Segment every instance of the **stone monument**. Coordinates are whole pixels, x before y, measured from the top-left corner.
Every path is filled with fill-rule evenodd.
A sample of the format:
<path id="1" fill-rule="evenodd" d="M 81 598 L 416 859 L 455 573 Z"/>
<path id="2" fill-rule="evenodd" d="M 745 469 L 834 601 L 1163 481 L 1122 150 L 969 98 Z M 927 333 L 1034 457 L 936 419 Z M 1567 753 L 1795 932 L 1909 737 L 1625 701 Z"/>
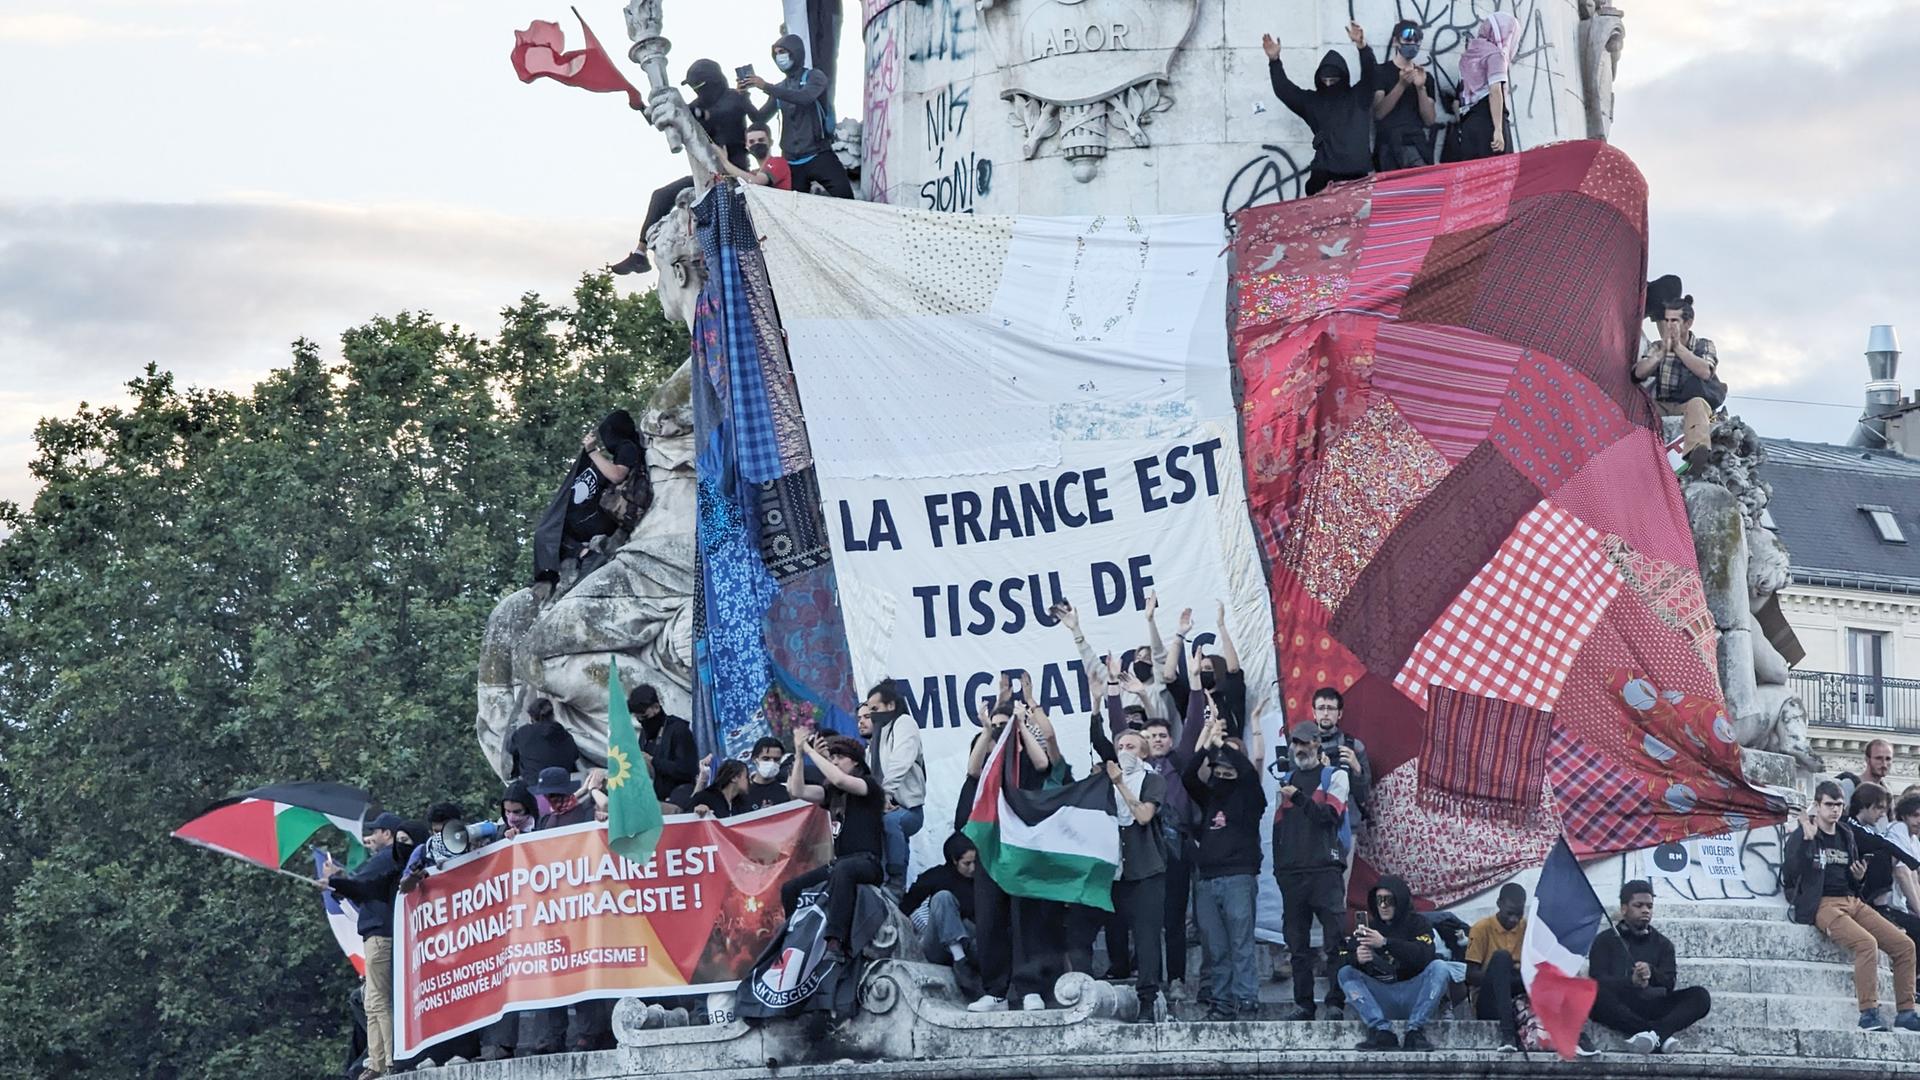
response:
<path id="1" fill-rule="evenodd" d="M 867 198 L 900 206 L 944 211 L 1064 215 L 1097 213 L 1226 213 L 1299 195 L 1313 154 L 1309 129 L 1273 97 L 1261 34 L 1278 37 L 1286 70 L 1303 85 L 1327 49 L 1337 49 L 1357 71 L 1357 58 L 1344 30 L 1350 18 L 1359 21 L 1378 57 L 1395 21 L 1411 18 L 1424 29 L 1423 58 L 1440 93 L 1442 120 L 1457 85 L 1459 56 L 1482 16 L 1497 10 L 1514 13 L 1523 27 L 1512 75 L 1514 126 L 1518 148 L 1606 134 L 1591 121 L 1594 106 L 1611 116 L 1611 74 L 1622 44 L 1619 9 L 1589 0 L 1352 0 L 1348 3 L 1272 3 L 1244 0 L 864 0 L 861 25 L 865 47 L 863 181 Z M 1608 63 L 1585 63 L 1587 43 L 1601 25 L 1611 29 L 1596 40 Z"/>

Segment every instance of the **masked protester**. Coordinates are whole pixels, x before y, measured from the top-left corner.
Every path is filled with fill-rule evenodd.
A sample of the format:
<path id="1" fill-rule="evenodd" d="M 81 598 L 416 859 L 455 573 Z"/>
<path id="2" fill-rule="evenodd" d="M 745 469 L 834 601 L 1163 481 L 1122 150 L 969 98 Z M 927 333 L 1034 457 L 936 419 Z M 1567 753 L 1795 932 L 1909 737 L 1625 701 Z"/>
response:
<path id="1" fill-rule="evenodd" d="M 1455 125 L 1449 161 L 1473 160 L 1507 153 L 1513 149 L 1509 113 L 1509 71 L 1517 51 L 1520 29 L 1518 20 L 1509 12 L 1496 12 L 1484 17 L 1463 51 L 1460 63 L 1459 101 L 1460 118 Z"/>
<path id="2" fill-rule="evenodd" d="M 746 135 L 748 152 L 754 163 L 750 176 L 753 183 L 770 186 L 778 190 L 792 190 L 792 170 L 786 158 L 773 154 L 772 132 L 766 124 L 756 121 L 748 126 Z"/>
<path id="3" fill-rule="evenodd" d="M 866 754 L 869 768 L 885 793 L 885 866 L 887 885 L 898 893 L 905 891 L 909 857 L 908 842 L 924 825 L 925 769 L 917 720 L 907 714 L 892 679 L 881 682 L 870 691 L 861 710 L 861 721 L 872 725 Z"/>
<path id="4" fill-rule="evenodd" d="M 1418 23 L 1403 19 L 1393 27 L 1388 48 L 1388 62 L 1378 66 L 1374 85 L 1372 110 L 1375 121 L 1376 168 L 1382 172 L 1434 164 L 1433 141 L 1430 132 L 1437 119 L 1432 80 L 1420 62 L 1423 33 Z"/>
<path id="5" fill-rule="evenodd" d="M 752 159 L 747 150 L 746 124 L 751 104 L 745 95 L 728 84 L 723 70 L 716 61 L 702 58 L 690 64 L 683 82 L 692 92 L 691 112 L 728 163 L 739 170 L 752 169 Z M 647 272 L 653 268 L 646 250 L 646 237 L 655 225 L 671 211 L 679 195 L 694 186 L 691 175 L 679 178 L 655 191 L 650 198 L 647 215 L 634 250 L 611 268 L 618 274 Z"/>
<path id="6" fill-rule="evenodd" d="M 771 737 L 763 737 L 753 747 L 747 763 L 749 772 L 743 812 L 755 811 L 790 801 L 784 778 L 785 747 L 779 740 Z"/>
<path id="7" fill-rule="evenodd" d="M 1375 55 L 1365 42 L 1364 32 L 1357 23 L 1348 25 L 1348 36 L 1356 49 L 1361 71 L 1356 83 L 1344 57 L 1336 50 L 1328 50 L 1315 72 L 1311 89 L 1302 89 L 1289 79 L 1280 60 L 1281 44 L 1272 35 L 1264 35 L 1262 45 L 1268 57 L 1270 81 L 1276 97 L 1307 124 L 1313 134 L 1314 153 L 1305 190 L 1308 196 L 1316 195 L 1331 182 L 1357 179 L 1372 173 L 1373 92 L 1377 80 Z"/>
<path id="8" fill-rule="evenodd" d="M 700 762 L 696 743 L 689 722 L 665 711 L 656 688 L 650 684 L 641 684 L 628 694 L 629 711 L 641 725 L 642 749 L 651 761 L 657 797 L 668 802 L 680 786 L 695 784 L 700 770 Z"/>
<path id="9" fill-rule="evenodd" d="M 771 48 L 773 62 L 784 78 L 773 84 L 757 75 L 747 75 L 738 82 L 741 90 L 758 89 L 768 96 L 764 105 L 750 108 L 750 117 L 763 123 L 779 112 L 782 128 L 780 147 L 791 170 L 792 190 L 808 193 L 816 180 L 832 197 L 853 198 L 851 180 L 832 147 L 835 124 L 829 78 L 822 72 L 805 66 L 805 42 L 796 34 L 781 37 Z"/>
<path id="10" fill-rule="evenodd" d="M 1261 859 L 1259 827 L 1267 806 L 1259 775 L 1238 741 L 1225 735 L 1224 722 L 1217 718 L 1206 724 L 1181 777 L 1197 811 L 1196 916 L 1206 964 L 1208 1019 L 1220 1021 L 1255 1016 L 1259 1003 L 1254 958 L 1255 905 Z"/>

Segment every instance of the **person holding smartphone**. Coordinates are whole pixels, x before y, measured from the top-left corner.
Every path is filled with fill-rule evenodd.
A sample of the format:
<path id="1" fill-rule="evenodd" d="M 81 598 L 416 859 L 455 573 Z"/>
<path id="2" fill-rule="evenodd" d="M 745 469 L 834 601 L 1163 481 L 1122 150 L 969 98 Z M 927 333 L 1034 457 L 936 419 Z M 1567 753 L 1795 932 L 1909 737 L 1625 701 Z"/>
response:
<path id="1" fill-rule="evenodd" d="M 1445 962 L 1438 959 L 1431 923 L 1415 911 L 1410 890 L 1403 879 L 1389 875 L 1382 878 L 1368 893 L 1369 910 L 1357 913 L 1346 965 L 1339 969 L 1337 980 L 1353 1010 L 1370 1030 L 1357 1049 L 1430 1051 L 1434 1048 L 1423 1031 L 1446 996 L 1452 979 Z M 1405 1039 L 1395 1040 L 1390 1023 L 1397 1018 L 1406 1021 Z"/>
<path id="2" fill-rule="evenodd" d="M 1275 763 L 1280 789 L 1272 827 L 1273 870 L 1284 902 L 1283 931 L 1290 957 L 1295 1003 L 1285 1020 L 1314 1020 L 1314 955 L 1311 944 L 1312 926 L 1319 923 L 1330 970 L 1334 967 L 1341 938 L 1347 863 L 1353 846 L 1348 812 L 1349 772 L 1327 761 L 1318 727 L 1309 720 L 1293 727 L 1283 759 Z M 1339 1010 L 1346 998 L 1336 981 L 1328 990 L 1325 1006 Z"/>

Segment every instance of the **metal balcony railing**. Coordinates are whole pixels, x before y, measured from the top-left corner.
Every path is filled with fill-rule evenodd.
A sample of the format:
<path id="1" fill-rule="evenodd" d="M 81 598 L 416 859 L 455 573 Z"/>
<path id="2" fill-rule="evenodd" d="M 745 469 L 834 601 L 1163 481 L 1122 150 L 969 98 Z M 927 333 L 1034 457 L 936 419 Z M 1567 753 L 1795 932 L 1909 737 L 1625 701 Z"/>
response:
<path id="1" fill-rule="evenodd" d="M 1893 732 L 1920 733 L 1920 680 L 1794 670 L 1790 675 L 1791 683 L 1808 709 L 1810 722 L 1823 725 Z"/>

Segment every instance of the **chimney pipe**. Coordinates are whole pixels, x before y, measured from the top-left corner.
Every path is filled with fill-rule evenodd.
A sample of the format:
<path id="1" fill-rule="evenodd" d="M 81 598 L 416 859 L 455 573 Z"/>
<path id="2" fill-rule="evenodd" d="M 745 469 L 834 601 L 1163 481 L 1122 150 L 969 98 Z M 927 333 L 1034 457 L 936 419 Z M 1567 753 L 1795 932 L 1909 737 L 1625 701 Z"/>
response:
<path id="1" fill-rule="evenodd" d="M 1853 446 L 1883 450 L 1889 446 L 1885 416 L 1902 406 L 1902 390 L 1897 378 L 1900 349 L 1894 326 L 1881 324 L 1870 327 L 1866 356 L 1869 370 L 1863 415 L 1849 443 Z"/>

